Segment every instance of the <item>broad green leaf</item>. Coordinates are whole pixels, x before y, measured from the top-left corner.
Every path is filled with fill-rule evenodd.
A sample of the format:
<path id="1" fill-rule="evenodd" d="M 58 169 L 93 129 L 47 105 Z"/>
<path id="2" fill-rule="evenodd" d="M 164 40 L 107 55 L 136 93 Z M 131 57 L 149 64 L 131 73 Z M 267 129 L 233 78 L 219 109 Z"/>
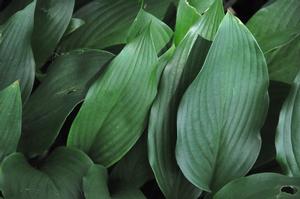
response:
<path id="1" fill-rule="evenodd" d="M 59 49 L 62 51 L 66 51 L 78 48 L 95 48 L 100 49 L 119 44 L 125 44 L 129 28 L 139 12 L 141 5 L 140 0 L 118 0 L 114 1 L 108 0 L 94 0 L 80 9 L 75 13 L 74 17 L 82 19 L 86 23 L 76 30 L 63 41 Z M 160 17 L 165 13 L 170 1 L 168 0 L 145 0 L 144 9 L 153 13 Z"/>
<path id="2" fill-rule="evenodd" d="M 281 110 L 278 124 L 277 128 L 276 141 L 276 145 L 277 159 L 283 169 L 287 175 L 292 176 L 300 176 L 300 152 L 298 151 L 300 144 L 300 138 L 299 134 L 300 128 L 299 122 L 300 120 L 300 101 L 299 103 L 300 97 L 300 72 L 295 79 L 288 97 L 285 102 Z"/>
<path id="3" fill-rule="evenodd" d="M 152 15 L 148 13 L 141 9 L 135 20 L 132 25 L 128 33 L 128 37 L 127 40 L 130 41 L 134 39 L 137 36 L 141 34 L 141 30 L 142 32 L 148 24 L 151 24 L 150 31 L 153 38 L 155 38 L 154 43 L 155 47 L 158 53 L 168 42 L 169 42 L 173 33 L 171 29 L 165 24 L 161 21 Z"/>
<path id="4" fill-rule="evenodd" d="M 148 180 L 152 178 L 153 176 L 148 160 L 147 147 L 147 136 L 143 135 L 138 141 L 132 149 L 119 161 L 113 169 L 110 175 L 110 182 L 115 186 L 129 185 L 132 187 L 138 188 L 145 184 Z"/>
<path id="5" fill-rule="evenodd" d="M 0 89 L 3 89 L 17 80 L 21 81 L 20 82 L 20 86 L 22 95 L 23 103 L 27 100 L 32 89 L 34 80 L 35 64 L 31 46 L 31 34 L 33 29 L 34 11 L 36 2 L 35 0 L 22 10 L 16 13 L 4 24 L 0 28 Z"/>
<path id="6" fill-rule="evenodd" d="M 270 79 L 284 82 L 291 83 L 299 70 L 299 65 L 298 65 L 300 53 L 298 49 L 300 45 L 300 1 L 296 0 L 276 0 L 259 10 L 250 20 L 247 25 L 257 40 L 265 54 L 269 69 Z"/>
<path id="7" fill-rule="evenodd" d="M 214 195 L 213 199 L 255 199 L 298 199 L 300 196 L 300 178 L 293 178 L 274 173 L 261 173 L 245 177 L 239 178 L 231 182 L 226 185 L 219 191 Z"/>
<path id="8" fill-rule="evenodd" d="M 87 173 L 83 178 L 83 188 L 85 199 L 99 199 L 99 196 L 101 196 L 101 199 L 111 199 L 108 187 L 107 185 L 108 181 L 108 176 L 106 168 L 100 165 L 94 165 L 92 166 L 91 166 Z"/>
<path id="9" fill-rule="evenodd" d="M 72 16 L 75 0 L 37 0 L 37 3 L 35 12 L 34 25 L 34 29 L 32 39 L 32 46 L 37 67 L 41 67 L 45 63 L 56 47 L 63 35 L 67 28 Z"/>
<path id="10" fill-rule="evenodd" d="M 56 149 L 43 163 L 39 165 L 39 169 L 34 168 L 28 163 L 23 155 L 19 153 L 12 154 L 5 159 L 1 167 L 2 189 L 3 196 L 7 199 L 62 199 L 80 199 L 83 197 L 82 192 L 82 178 L 93 163 L 85 154 L 80 151 L 73 149 L 60 147 Z"/>
<path id="11" fill-rule="evenodd" d="M 33 156 L 44 153 L 51 145 L 57 136 L 65 120 L 76 105 L 83 101 L 88 89 L 96 75 L 101 71 L 107 62 L 113 58 L 113 55 L 107 52 L 98 50 L 76 50 L 58 57 L 50 66 L 46 76 L 44 80 L 35 91 L 24 108 L 22 134 L 19 146 L 19 150 L 28 155 Z"/>
<path id="12" fill-rule="evenodd" d="M 150 107 L 157 91 L 157 84 L 156 80 L 157 70 L 156 64 L 158 59 L 152 38 L 150 32 L 150 26 L 138 37 L 127 45 L 121 52 L 111 63 L 108 68 L 89 89 L 87 96 L 80 110 L 71 127 L 67 145 L 79 148 L 84 151 L 96 162 L 106 167 L 110 166 L 122 158 L 130 149 L 135 143 L 141 135 L 144 129 L 145 120 Z"/>
<path id="13" fill-rule="evenodd" d="M 219 0 L 200 0 L 202 1 L 196 0 L 180 0 L 179 2 L 176 19 L 176 25 L 175 29 L 174 42 L 176 46 L 180 43 L 180 42 L 185 36 L 188 31 L 201 17 L 201 15 L 215 2 Z"/>
<path id="14" fill-rule="evenodd" d="M 7 157 L 4 161 L 1 168 L 2 192 L 5 198 L 10 199 L 61 199 L 59 192 L 53 181 L 44 173 L 34 168 L 29 164 L 24 156 L 20 153 L 16 153 Z"/>
<path id="15" fill-rule="evenodd" d="M 268 104 L 268 97 L 267 93 L 268 83 L 268 77 L 267 68 L 263 54 L 254 38 L 245 26 L 231 14 L 227 13 L 220 26 L 201 71 L 186 92 L 182 100 L 178 111 L 177 128 L 176 158 L 180 168 L 186 177 L 194 184 L 201 189 L 210 192 L 214 192 L 233 179 L 245 175 L 253 165 L 259 153 L 261 142 L 259 131 L 263 124 Z"/>
<path id="16" fill-rule="evenodd" d="M 3 158 L 8 155 L 16 151 L 19 140 L 21 133 L 21 125 L 22 105 L 21 96 L 18 82 L 16 82 L 11 85 L 0 92 L 0 162 L 2 162 Z"/>
<path id="17" fill-rule="evenodd" d="M 219 9 L 219 6 L 212 6 L 210 9 L 196 25 L 192 27 L 186 36 L 178 46 L 173 56 L 167 65 L 164 71 L 160 82 L 158 95 L 152 106 L 151 111 L 149 125 L 148 145 L 149 153 L 149 159 L 157 181 L 166 198 L 170 198 L 174 199 L 179 198 L 196 198 L 200 195 L 200 191 L 188 182 L 184 177 L 178 167 L 175 159 L 176 129 L 176 115 L 179 102 L 185 90 L 197 74 L 202 66 L 211 43 L 198 36 L 201 32 L 204 37 L 206 37 L 214 34 L 214 30 L 219 26 L 220 20 L 210 20 L 211 16 L 210 13 L 216 13 L 220 16 L 224 16 L 223 9 Z M 209 25 L 204 27 L 210 29 L 211 31 L 204 31 L 203 25 L 207 23 L 207 21 L 212 21 L 211 25 L 215 27 L 211 29 Z M 222 1 L 217 1 L 215 5 L 217 5 Z"/>

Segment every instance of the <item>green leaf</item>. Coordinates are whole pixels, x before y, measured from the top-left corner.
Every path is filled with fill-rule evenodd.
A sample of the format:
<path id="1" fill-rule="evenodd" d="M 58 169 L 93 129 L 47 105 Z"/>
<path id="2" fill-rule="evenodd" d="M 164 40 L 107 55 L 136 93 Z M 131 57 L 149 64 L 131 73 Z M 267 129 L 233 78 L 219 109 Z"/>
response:
<path id="1" fill-rule="evenodd" d="M 111 46 L 124 43 L 126 42 L 126 37 L 129 27 L 135 18 L 140 8 L 139 3 L 135 0 L 118 0 L 114 1 L 108 0 L 97 0 L 91 2 L 80 9 L 74 14 L 74 17 L 79 18 L 85 21 L 85 24 L 79 28 L 70 35 L 65 39 L 59 49 L 63 51 L 68 51 L 72 49 L 81 48 L 93 48 L 102 49 Z"/>
<path id="2" fill-rule="evenodd" d="M 236 198 L 243 199 L 282 199 L 296 199 L 300 197 L 300 178 L 292 178 L 278 174 L 272 173 L 262 173 L 244 177 L 240 178 L 233 181 L 224 186 L 221 190 L 216 193 L 213 199 L 238 199 Z M 288 192 L 291 191 L 291 193 Z"/>
<path id="3" fill-rule="evenodd" d="M 179 2 L 176 19 L 176 25 L 175 29 L 174 42 L 176 47 L 185 36 L 189 29 L 200 19 L 202 14 L 210 7 L 213 2 L 216 2 L 220 0 L 204 0 L 200 1 L 196 0 L 180 0 Z"/>
<path id="4" fill-rule="evenodd" d="M 83 178 L 83 187 L 84 195 L 86 199 L 99 199 L 99 196 L 101 196 L 101 199 L 145 199 L 144 195 L 142 193 L 139 189 L 133 188 L 130 186 L 123 186 L 118 188 L 118 190 L 114 190 L 112 194 L 109 193 L 109 191 L 107 183 L 107 173 L 106 168 L 100 165 L 95 165 L 91 166 L 87 173 Z"/>
<path id="5" fill-rule="evenodd" d="M 135 20 L 132 25 L 128 33 L 128 36 L 127 41 L 132 41 L 136 36 L 140 35 L 147 25 L 151 24 L 150 29 L 151 34 L 154 39 L 155 37 L 154 44 L 157 52 L 161 52 L 160 51 L 170 40 L 173 33 L 171 29 L 165 24 L 161 21 L 152 15 L 148 13 L 141 9 Z"/>
<path id="6" fill-rule="evenodd" d="M 268 77 L 267 68 L 264 57 L 254 38 L 245 26 L 231 14 L 227 13 L 220 26 L 214 41 L 209 51 L 202 69 L 196 78 L 186 92 L 182 100 L 178 111 L 177 126 L 177 132 L 176 157 L 179 166 L 186 177 L 194 184 L 201 189 L 210 192 L 215 192 L 228 182 L 237 177 L 245 175 L 253 165 L 259 153 L 261 143 L 259 131 L 264 121 L 268 104 L 268 97 L 267 93 L 268 83 Z"/>
<path id="7" fill-rule="evenodd" d="M 300 176 L 300 154 L 298 150 L 300 143 L 299 129 L 300 111 L 299 103 L 300 97 L 300 72 L 295 79 L 288 97 L 287 98 L 282 107 L 277 128 L 276 141 L 276 145 L 277 159 L 283 169 L 287 175 L 292 176 Z"/>
<path id="8" fill-rule="evenodd" d="M 75 13 L 74 17 L 79 18 L 85 21 L 85 24 L 76 30 L 63 41 L 59 49 L 62 51 L 67 51 L 78 48 L 94 48 L 101 49 L 119 44 L 125 44 L 129 28 L 139 12 L 141 5 L 139 0 L 118 0 L 114 1 L 108 0 L 94 0 L 80 9 Z M 165 13 L 167 8 L 170 3 L 169 0 L 146 0 L 145 2 L 144 9 L 160 16 L 161 16 Z"/>
<path id="9" fill-rule="evenodd" d="M 214 30 L 219 26 L 220 20 L 211 15 L 210 13 L 216 13 L 221 16 L 224 15 L 223 9 L 219 9 L 219 5 L 215 4 L 205 14 L 196 25 L 193 26 L 178 46 L 174 54 L 168 63 L 164 71 L 160 82 L 158 95 L 152 106 L 150 115 L 148 140 L 149 158 L 151 166 L 155 174 L 156 179 L 162 191 L 166 197 L 174 199 L 179 198 L 196 198 L 200 195 L 200 191 L 192 185 L 185 179 L 176 163 L 174 151 L 176 142 L 176 116 L 178 105 L 183 94 L 188 86 L 195 77 L 201 68 L 206 56 L 211 43 L 197 35 L 201 33 L 205 37 L 210 35 L 214 35 Z M 212 21 L 209 26 L 204 26 L 208 21 Z M 211 31 L 203 31 L 206 28 Z M 220 1 L 215 2 L 220 4 Z"/>
<path id="10" fill-rule="evenodd" d="M 250 20 L 247 24 L 248 27 L 257 40 L 265 54 L 269 69 L 270 79 L 284 82 L 291 83 L 299 70 L 298 59 L 300 55 L 299 49 L 300 43 L 300 11 L 299 13 L 300 5 L 300 1 L 296 0 L 292 0 L 286 1 L 282 0 L 278 0 L 270 3 L 258 11 Z"/>
<path id="11" fill-rule="evenodd" d="M 129 186 L 134 187 L 138 188 L 145 184 L 148 180 L 150 180 L 153 176 L 148 160 L 147 147 L 147 137 L 145 133 L 138 141 L 135 145 L 116 165 L 113 169 L 110 175 L 110 180 L 114 186 L 131 185 Z"/>
<path id="12" fill-rule="evenodd" d="M 51 145 L 57 136 L 65 120 L 70 113 L 84 98 L 92 81 L 110 59 L 112 59 L 113 55 L 107 52 L 98 50 L 75 50 L 75 51 L 59 56 L 49 67 L 47 75 L 42 83 L 37 88 L 24 108 L 22 134 L 19 146 L 19 150 L 28 155 L 33 156 L 44 153 Z"/>
<path id="13" fill-rule="evenodd" d="M 36 6 L 34 22 L 34 29 L 32 39 L 32 46 L 37 67 L 41 67 L 45 63 L 56 47 L 63 35 L 67 28 L 72 16 L 75 0 L 38 0 Z"/>
<path id="14" fill-rule="evenodd" d="M 128 187 L 124 187 L 120 189 L 116 192 L 112 194 L 112 199 L 146 199 L 146 198 L 140 190 L 135 188 Z"/>
<path id="15" fill-rule="evenodd" d="M 144 129 L 145 120 L 150 107 L 157 91 L 156 77 L 157 73 L 157 69 L 156 65 L 158 60 L 150 32 L 150 27 L 148 27 L 143 34 L 128 44 L 116 58 L 111 63 L 108 68 L 92 86 L 89 90 L 86 98 L 79 112 L 72 125 L 69 135 L 67 145 L 77 147 L 86 152 L 95 162 L 107 167 L 115 163 L 125 155 L 135 143 L 141 135 Z"/>
<path id="16" fill-rule="evenodd" d="M 81 19 L 77 18 L 72 18 L 68 26 L 66 32 L 65 30 L 64 36 L 66 36 L 72 33 L 80 27 L 85 24 L 85 21 Z"/>
<path id="17" fill-rule="evenodd" d="M 21 96 L 18 82 L 16 82 L 11 85 L 0 92 L 0 149 L 0 164 L 4 157 L 16 151 L 19 140 L 21 133 L 21 125 L 22 107 Z"/>
<path id="18" fill-rule="evenodd" d="M 290 85 L 280 82 L 270 81 L 270 85 L 268 91 L 270 99 L 270 102 L 267 116 L 263 127 L 261 130 L 262 144 L 259 156 L 254 166 L 254 168 L 256 168 L 264 165 L 265 164 L 269 163 L 274 160 L 276 155 L 275 142 L 276 126 L 277 128 L 279 114 L 284 101 L 288 95 L 290 90 Z"/>
<path id="19" fill-rule="evenodd" d="M 160 19 L 162 19 L 164 18 L 167 11 L 169 7 L 172 2 L 176 1 L 178 0 L 143 0 L 144 3 L 143 8 L 144 9 L 148 12 L 150 13 L 156 17 Z"/>
<path id="20" fill-rule="evenodd" d="M 109 191 L 107 184 L 108 180 L 108 176 L 106 168 L 100 165 L 95 165 L 91 166 L 87 173 L 83 178 L 83 188 L 85 199 L 99 199 L 99 195 L 103 199 L 111 199 Z"/>
<path id="21" fill-rule="evenodd" d="M 28 163 L 23 155 L 19 153 L 12 154 L 5 159 L 2 165 L 2 193 L 6 199 L 45 199 L 80 199 L 83 197 L 81 188 L 82 178 L 89 168 L 93 163 L 85 154 L 80 151 L 73 149 L 60 147 L 56 149 L 46 160 L 43 164 L 39 165 L 39 169 L 34 168 Z"/>
<path id="22" fill-rule="evenodd" d="M 31 46 L 31 34 L 33 29 L 34 11 L 36 2 L 35 0 L 22 10 L 13 15 L 7 22 L 0 27 L 0 90 L 6 87 L 11 84 L 17 80 L 20 80 L 20 85 L 22 97 L 24 103 L 27 99 L 32 89 L 34 80 L 35 64 Z"/>
<path id="23" fill-rule="evenodd" d="M 0 12 L 0 25 L 2 25 L 4 23 L 13 15 L 18 11 L 24 9 L 28 4 L 32 2 L 32 0 L 21 0 L 23 1 L 17 0 L 11 0 L 11 1 L 5 9 Z"/>

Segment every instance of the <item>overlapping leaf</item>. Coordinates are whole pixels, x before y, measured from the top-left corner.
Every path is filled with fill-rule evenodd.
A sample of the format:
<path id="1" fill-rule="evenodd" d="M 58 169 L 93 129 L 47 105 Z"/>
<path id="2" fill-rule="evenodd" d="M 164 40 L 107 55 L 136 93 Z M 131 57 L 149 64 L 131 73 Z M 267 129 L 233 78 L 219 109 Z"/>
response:
<path id="1" fill-rule="evenodd" d="M 24 108 L 22 134 L 21 140 L 18 148 L 23 152 L 31 156 L 41 154 L 47 150 L 54 141 L 58 134 L 66 118 L 73 109 L 78 104 L 83 100 L 92 81 L 110 59 L 112 59 L 113 55 L 107 52 L 98 50 L 76 50 L 59 57 L 49 66 L 49 70 L 44 80 L 32 95 Z"/>
<path id="2" fill-rule="evenodd" d="M 13 15 L 18 11 L 24 9 L 24 7 L 33 1 L 31 0 L 21 0 L 23 1 L 17 0 L 12 0 L 5 9 L 0 12 L 0 24 L 2 25 L 4 23 Z"/>
<path id="3" fill-rule="evenodd" d="M 79 18 L 85 21 L 85 24 L 68 37 L 61 45 L 60 50 L 65 51 L 78 48 L 97 48 L 103 49 L 103 48 L 119 44 L 123 44 L 126 43 L 128 29 L 136 17 L 140 9 L 141 5 L 140 0 L 118 0 L 114 1 L 108 0 L 94 0 L 88 4 L 83 7 L 75 13 L 74 17 Z M 146 0 L 144 5 L 144 9 L 156 14 L 161 15 L 165 12 L 170 2 L 169 0 Z"/>
<path id="4" fill-rule="evenodd" d="M 300 178 L 292 178 L 278 174 L 272 173 L 260 173 L 262 174 L 257 174 L 246 177 L 239 178 L 231 182 L 226 185 L 219 191 L 215 195 L 212 199 L 238 199 L 236 198 L 243 199 L 282 199 L 296 199 L 300 197 Z"/>
<path id="5" fill-rule="evenodd" d="M 114 59 L 105 72 L 92 86 L 88 92 L 87 97 L 72 125 L 68 139 L 68 145 L 80 148 L 92 157 L 93 160 L 107 167 L 111 165 L 117 161 L 128 152 L 140 136 L 144 128 L 144 123 L 150 106 L 156 94 L 157 86 L 157 56 L 153 40 L 150 33 L 151 27 L 151 22 L 145 31 L 142 34 L 127 45 L 118 56 Z"/>
<path id="6" fill-rule="evenodd" d="M 253 33 L 265 54 L 268 64 L 270 79 L 284 82 L 291 83 L 299 70 L 299 61 L 300 53 L 299 49 L 300 43 L 300 1 L 296 0 L 277 0 L 270 3 L 266 6 L 258 11 L 250 20 L 247 25 L 252 32 Z"/>
<path id="7" fill-rule="evenodd" d="M 31 36 L 33 29 L 34 15 L 34 11 L 36 2 L 35 0 L 22 10 L 18 12 L 11 17 L 0 28 L 0 90 L 6 87 L 18 79 L 20 82 L 20 86 L 22 95 L 23 103 L 28 98 L 32 88 L 34 79 L 35 64 L 31 46 Z"/>
<path id="8" fill-rule="evenodd" d="M 28 163 L 23 155 L 19 153 L 12 154 L 4 160 L 1 168 L 2 186 L 2 193 L 6 199 L 50 199 L 79 199 L 83 198 L 81 184 L 82 178 L 93 163 L 85 154 L 75 149 L 63 148 L 57 148 L 46 160 L 43 164 L 39 165 L 39 169 L 34 168 Z"/>
<path id="9" fill-rule="evenodd" d="M 152 107 L 149 124 L 149 134 L 148 138 L 149 146 L 149 155 L 150 163 L 154 172 L 159 185 L 161 189 L 167 198 L 197 198 L 201 192 L 193 186 L 184 178 L 177 165 L 175 158 L 176 128 L 176 114 L 178 105 L 183 93 L 199 71 L 204 61 L 211 42 L 207 41 L 202 38 L 197 38 L 200 33 L 204 38 L 214 34 L 224 14 L 221 1 L 217 0 L 209 10 L 197 24 L 188 32 L 186 36 L 178 46 L 173 56 L 166 66 L 160 82 L 159 93 Z M 207 26 L 204 26 L 210 19 L 212 23 Z"/>
<path id="10" fill-rule="evenodd" d="M 299 72 L 293 84 L 289 95 L 284 104 L 280 113 L 279 123 L 278 124 L 276 138 L 276 143 L 277 159 L 281 165 L 286 174 L 290 176 L 300 176 L 300 154 L 299 150 L 300 142 L 300 137 L 299 133 L 300 129 L 300 91 L 300 74 Z"/>
<path id="11" fill-rule="evenodd" d="M 0 162 L 2 162 L 3 158 L 11 153 L 16 152 L 17 146 L 21 133 L 21 121 L 22 107 L 21 96 L 18 82 L 16 82 L 11 85 L 0 92 Z"/>
<path id="12" fill-rule="evenodd" d="M 41 67 L 47 60 L 56 47 L 58 43 L 62 37 L 68 26 L 72 16 L 75 0 L 38 0 L 36 6 L 34 24 L 34 29 L 32 39 L 33 50 L 36 63 L 37 67 Z"/>
<path id="13" fill-rule="evenodd" d="M 183 39 L 190 28 L 200 19 L 202 14 L 209 8 L 211 4 L 217 0 L 207 0 L 203 1 L 191 0 L 180 0 L 179 2 L 176 19 L 176 26 L 175 30 L 174 41 L 175 45 L 178 45 L 182 39 Z"/>
<path id="14" fill-rule="evenodd" d="M 139 189 L 132 187 L 129 186 L 131 185 L 127 185 L 127 187 L 118 187 L 118 190 L 114 190 L 111 194 L 108 188 L 107 181 L 108 183 L 108 177 L 107 173 L 106 168 L 100 165 L 94 165 L 92 166 L 91 166 L 86 176 L 84 176 L 83 181 L 83 187 L 84 195 L 86 199 L 99 199 L 100 195 L 102 199 L 145 199 L 144 195 L 142 193 Z"/>
<path id="15" fill-rule="evenodd" d="M 237 177 L 245 175 L 253 165 L 258 155 L 261 143 L 259 131 L 263 124 L 268 104 L 267 90 L 268 86 L 268 77 L 267 68 L 264 57 L 254 38 L 244 25 L 237 19 L 232 14 L 228 13 L 221 23 L 215 39 L 210 49 L 202 69 L 185 94 L 179 108 L 177 122 L 177 132 L 176 157 L 178 163 L 185 176 L 194 184 L 203 190 L 215 192 L 228 182 Z"/>
<path id="16" fill-rule="evenodd" d="M 127 41 L 131 41 L 138 35 L 142 33 L 139 31 L 143 31 L 147 25 L 147 24 L 151 24 L 150 29 L 151 34 L 153 38 L 155 38 L 154 42 L 155 48 L 156 49 L 158 53 L 169 41 L 173 33 L 171 29 L 165 24 L 161 21 L 152 15 L 146 12 L 142 9 L 141 9 L 135 20 L 132 25 L 128 33 L 128 36 Z"/>

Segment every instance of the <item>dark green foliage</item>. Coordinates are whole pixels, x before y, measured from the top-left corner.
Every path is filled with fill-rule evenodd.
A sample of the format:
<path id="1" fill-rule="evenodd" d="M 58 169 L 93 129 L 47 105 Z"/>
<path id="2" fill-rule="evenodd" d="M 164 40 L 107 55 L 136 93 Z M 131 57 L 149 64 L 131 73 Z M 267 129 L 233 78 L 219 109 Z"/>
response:
<path id="1" fill-rule="evenodd" d="M 300 71 L 300 0 L 260 0 L 254 1 L 238 0 L 33 0 L 0 0 L 0 198 L 11 199 L 229 199 L 300 199 Z"/>

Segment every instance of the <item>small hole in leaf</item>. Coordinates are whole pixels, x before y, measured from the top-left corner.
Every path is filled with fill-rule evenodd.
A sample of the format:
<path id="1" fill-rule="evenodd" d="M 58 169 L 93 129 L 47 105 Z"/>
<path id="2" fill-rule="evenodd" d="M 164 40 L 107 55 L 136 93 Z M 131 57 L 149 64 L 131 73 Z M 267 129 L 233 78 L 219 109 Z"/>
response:
<path id="1" fill-rule="evenodd" d="M 292 195 L 296 193 L 297 193 L 297 189 L 295 187 L 291 186 L 287 186 L 289 185 L 281 187 L 281 192 L 284 192 Z"/>

